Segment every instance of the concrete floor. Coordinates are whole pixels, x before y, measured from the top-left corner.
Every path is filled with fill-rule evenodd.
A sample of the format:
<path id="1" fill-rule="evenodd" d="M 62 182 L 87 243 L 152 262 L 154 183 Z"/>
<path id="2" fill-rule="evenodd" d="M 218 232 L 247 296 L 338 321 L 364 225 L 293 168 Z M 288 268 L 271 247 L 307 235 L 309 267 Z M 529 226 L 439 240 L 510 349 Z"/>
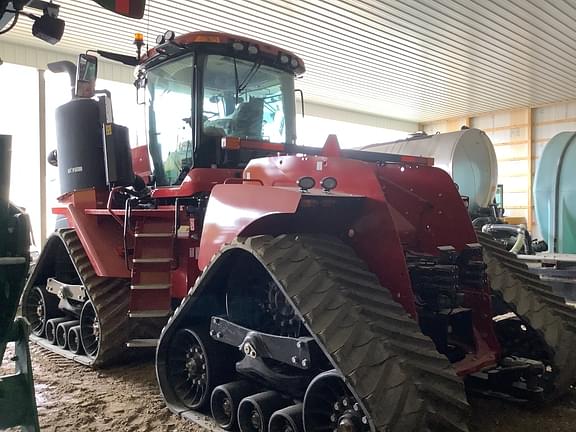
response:
<path id="1" fill-rule="evenodd" d="M 106 370 L 96 371 L 83 367 L 33 345 L 32 352 L 36 391 L 41 427 L 43 432 L 110 431 L 122 432 L 183 431 L 201 432 L 202 428 L 177 418 L 166 409 L 158 392 L 152 359 L 149 355 L 140 361 Z M 515 406 L 502 401 L 474 398 L 470 401 L 473 408 L 471 432 L 571 432 L 576 430 L 576 389 L 571 394 L 550 406 L 537 408 Z M 0 371 L 6 373 L 6 364 Z"/>

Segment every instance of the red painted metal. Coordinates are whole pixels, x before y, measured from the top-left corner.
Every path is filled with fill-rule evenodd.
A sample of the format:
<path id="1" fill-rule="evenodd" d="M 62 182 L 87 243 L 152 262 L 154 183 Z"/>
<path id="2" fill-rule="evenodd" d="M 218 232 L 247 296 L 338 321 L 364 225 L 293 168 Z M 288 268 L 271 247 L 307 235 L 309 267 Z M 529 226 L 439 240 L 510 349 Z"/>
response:
<path id="1" fill-rule="evenodd" d="M 322 155 L 328 157 L 340 157 L 340 148 L 338 140 L 336 135 L 331 134 L 327 138 L 322 151 Z"/>
<path id="2" fill-rule="evenodd" d="M 210 192 L 215 185 L 223 183 L 227 178 L 241 178 L 242 174 L 242 170 L 234 169 L 200 168 L 195 168 L 190 171 L 182 183 L 177 186 L 161 187 L 152 191 L 152 198 L 167 198 L 190 197 L 199 192 Z"/>
<path id="3" fill-rule="evenodd" d="M 98 217 L 88 215 L 84 212 L 87 208 L 104 207 L 104 202 L 101 196 L 93 188 L 81 191 L 76 191 L 59 198 L 60 206 L 53 209 L 53 213 L 64 215 L 71 227 L 75 228 L 80 240 L 97 275 L 108 277 L 119 277 L 123 278 L 130 277 L 130 273 L 126 269 L 123 256 L 115 251 L 123 249 L 122 228 L 110 216 Z"/>
<path id="4" fill-rule="evenodd" d="M 291 214 L 296 212 L 301 196 L 300 191 L 258 185 L 253 183 L 246 184 L 233 184 L 219 185 L 214 187 L 210 196 L 205 216 L 200 246 L 200 255 L 198 261 L 200 269 L 204 269 L 212 258 L 224 244 L 230 242 L 237 237 L 239 233 L 251 223 L 265 216 L 275 214 Z"/>
<path id="5" fill-rule="evenodd" d="M 410 239 L 401 235 L 403 242 L 407 248 L 435 254 L 437 245 L 453 245 L 457 250 L 461 250 L 469 243 L 476 243 L 477 239 L 464 204 L 449 175 L 440 169 L 407 164 L 389 164 L 375 167 L 388 201 L 397 211 L 397 219 L 403 218 L 415 228 L 415 235 Z"/>
<path id="6" fill-rule="evenodd" d="M 352 240 L 361 256 L 378 276 L 382 284 L 392 290 L 396 299 L 400 302 L 410 315 L 416 318 L 415 300 L 411 287 L 402 247 L 394 224 L 390 207 L 386 203 L 382 188 L 376 176 L 374 164 L 355 160 L 321 156 L 284 156 L 280 157 L 252 160 L 245 170 L 244 176 L 253 179 L 259 179 L 270 185 L 294 186 L 299 178 L 306 176 L 313 177 L 318 185 L 323 177 L 334 177 L 339 182 L 336 191 L 347 194 L 366 197 L 367 201 L 365 209 L 356 222 L 349 227 L 354 233 Z M 403 229 L 409 229 L 408 225 Z"/>

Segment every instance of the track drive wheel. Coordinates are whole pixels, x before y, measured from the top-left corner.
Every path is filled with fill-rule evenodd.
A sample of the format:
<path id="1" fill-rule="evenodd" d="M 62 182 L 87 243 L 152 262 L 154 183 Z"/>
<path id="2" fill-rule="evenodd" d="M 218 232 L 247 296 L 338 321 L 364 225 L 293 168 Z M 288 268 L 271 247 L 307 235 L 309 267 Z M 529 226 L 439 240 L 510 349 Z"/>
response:
<path id="1" fill-rule="evenodd" d="M 93 305 L 91 301 L 87 301 L 83 307 L 80 316 L 80 339 L 86 355 L 91 359 L 96 359 L 100 346 L 101 333 L 99 320 Z"/>
<path id="2" fill-rule="evenodd" d="M 188 409 L 201 410 L 208 406 L 213 389 L 227 380 L 230 375 L 229 371 L 224 367 L 222 361 L 227 357 L 210 337 L 207 331 L 198 326 L 194 328 L 182 328 L 176 333 L 169 346 L 167 356 L 168 383 L 175 395 Z"/>
<path id="3" fill-rule="evenodd" d="M 310 384 L 306 392 L 303 405 L 303 416 L 305 432 L 317 432 L 323 430 L 328 430 L 340 432 L 369 432 L 370 428 L 367 417 L 357 401 L 345 384 L 341 376 L 334 369 L 318 375 Z"/>
<path id="4" fill-rule="evenodd" d="M 46 322 L 50 319 L 60 315 L 58 308 L 58 298 L 47 291 L 45 287 L 41 286 L 34 286 L 30 292 L 25 297 L 23 307 L 23 315 L 27 318 L 30 323 L 32 334 L 39 337 L 43 336 L 46 328 Z"/>

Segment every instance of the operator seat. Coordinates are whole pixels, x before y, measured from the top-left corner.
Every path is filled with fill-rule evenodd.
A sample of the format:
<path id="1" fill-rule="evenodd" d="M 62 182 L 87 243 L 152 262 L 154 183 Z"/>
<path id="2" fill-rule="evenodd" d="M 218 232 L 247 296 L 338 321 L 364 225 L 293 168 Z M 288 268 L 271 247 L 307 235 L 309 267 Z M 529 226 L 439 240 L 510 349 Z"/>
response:
<path id="1" fill-rule="evenodd" d="M 229 135 L 244 138 L 254 138 L 261 139 L 262 135 L 264 99 L 260 98 L 253 98 L 248 102 L 243 102 L 238 105 L 231 118 L 230 125 L 230 131 Z"/>

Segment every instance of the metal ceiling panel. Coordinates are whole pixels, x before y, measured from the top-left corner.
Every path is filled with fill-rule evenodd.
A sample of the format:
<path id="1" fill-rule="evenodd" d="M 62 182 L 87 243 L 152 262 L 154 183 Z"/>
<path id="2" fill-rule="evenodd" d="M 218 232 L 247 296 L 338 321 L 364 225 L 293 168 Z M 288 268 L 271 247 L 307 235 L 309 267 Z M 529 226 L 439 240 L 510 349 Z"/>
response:
<path id="1" fill-rule="evenodd" d="M 88 0 L 57 0 L 61 7 L 61 17 L 66 20 L 66 33 L 58 48 L 68 52 L 80 52 L 90 48 L 133 54 L 132 35 L 136 30 L 145 33 L 151 46 L 157 34 L 169 29 L 181 33 L 198 30 L 219 30 L 248 36 L 295 51 L 304 59 L 308 69 L 304 79 L 298 83 L 310 101 L 376 115 L 420 122 L 523 106 L 531 106 L 569 99 L 576 99 L 576 27 L 572 24 L 576 10 L 576 0 L 232 0 L 150 0 L 144 20 L 138 21 L 114 15 Z M 41 42 L 30 36 L 30 24 L 23 19 L 14 31 L 2 37 L 9 41 L 40 46 Z"/>

